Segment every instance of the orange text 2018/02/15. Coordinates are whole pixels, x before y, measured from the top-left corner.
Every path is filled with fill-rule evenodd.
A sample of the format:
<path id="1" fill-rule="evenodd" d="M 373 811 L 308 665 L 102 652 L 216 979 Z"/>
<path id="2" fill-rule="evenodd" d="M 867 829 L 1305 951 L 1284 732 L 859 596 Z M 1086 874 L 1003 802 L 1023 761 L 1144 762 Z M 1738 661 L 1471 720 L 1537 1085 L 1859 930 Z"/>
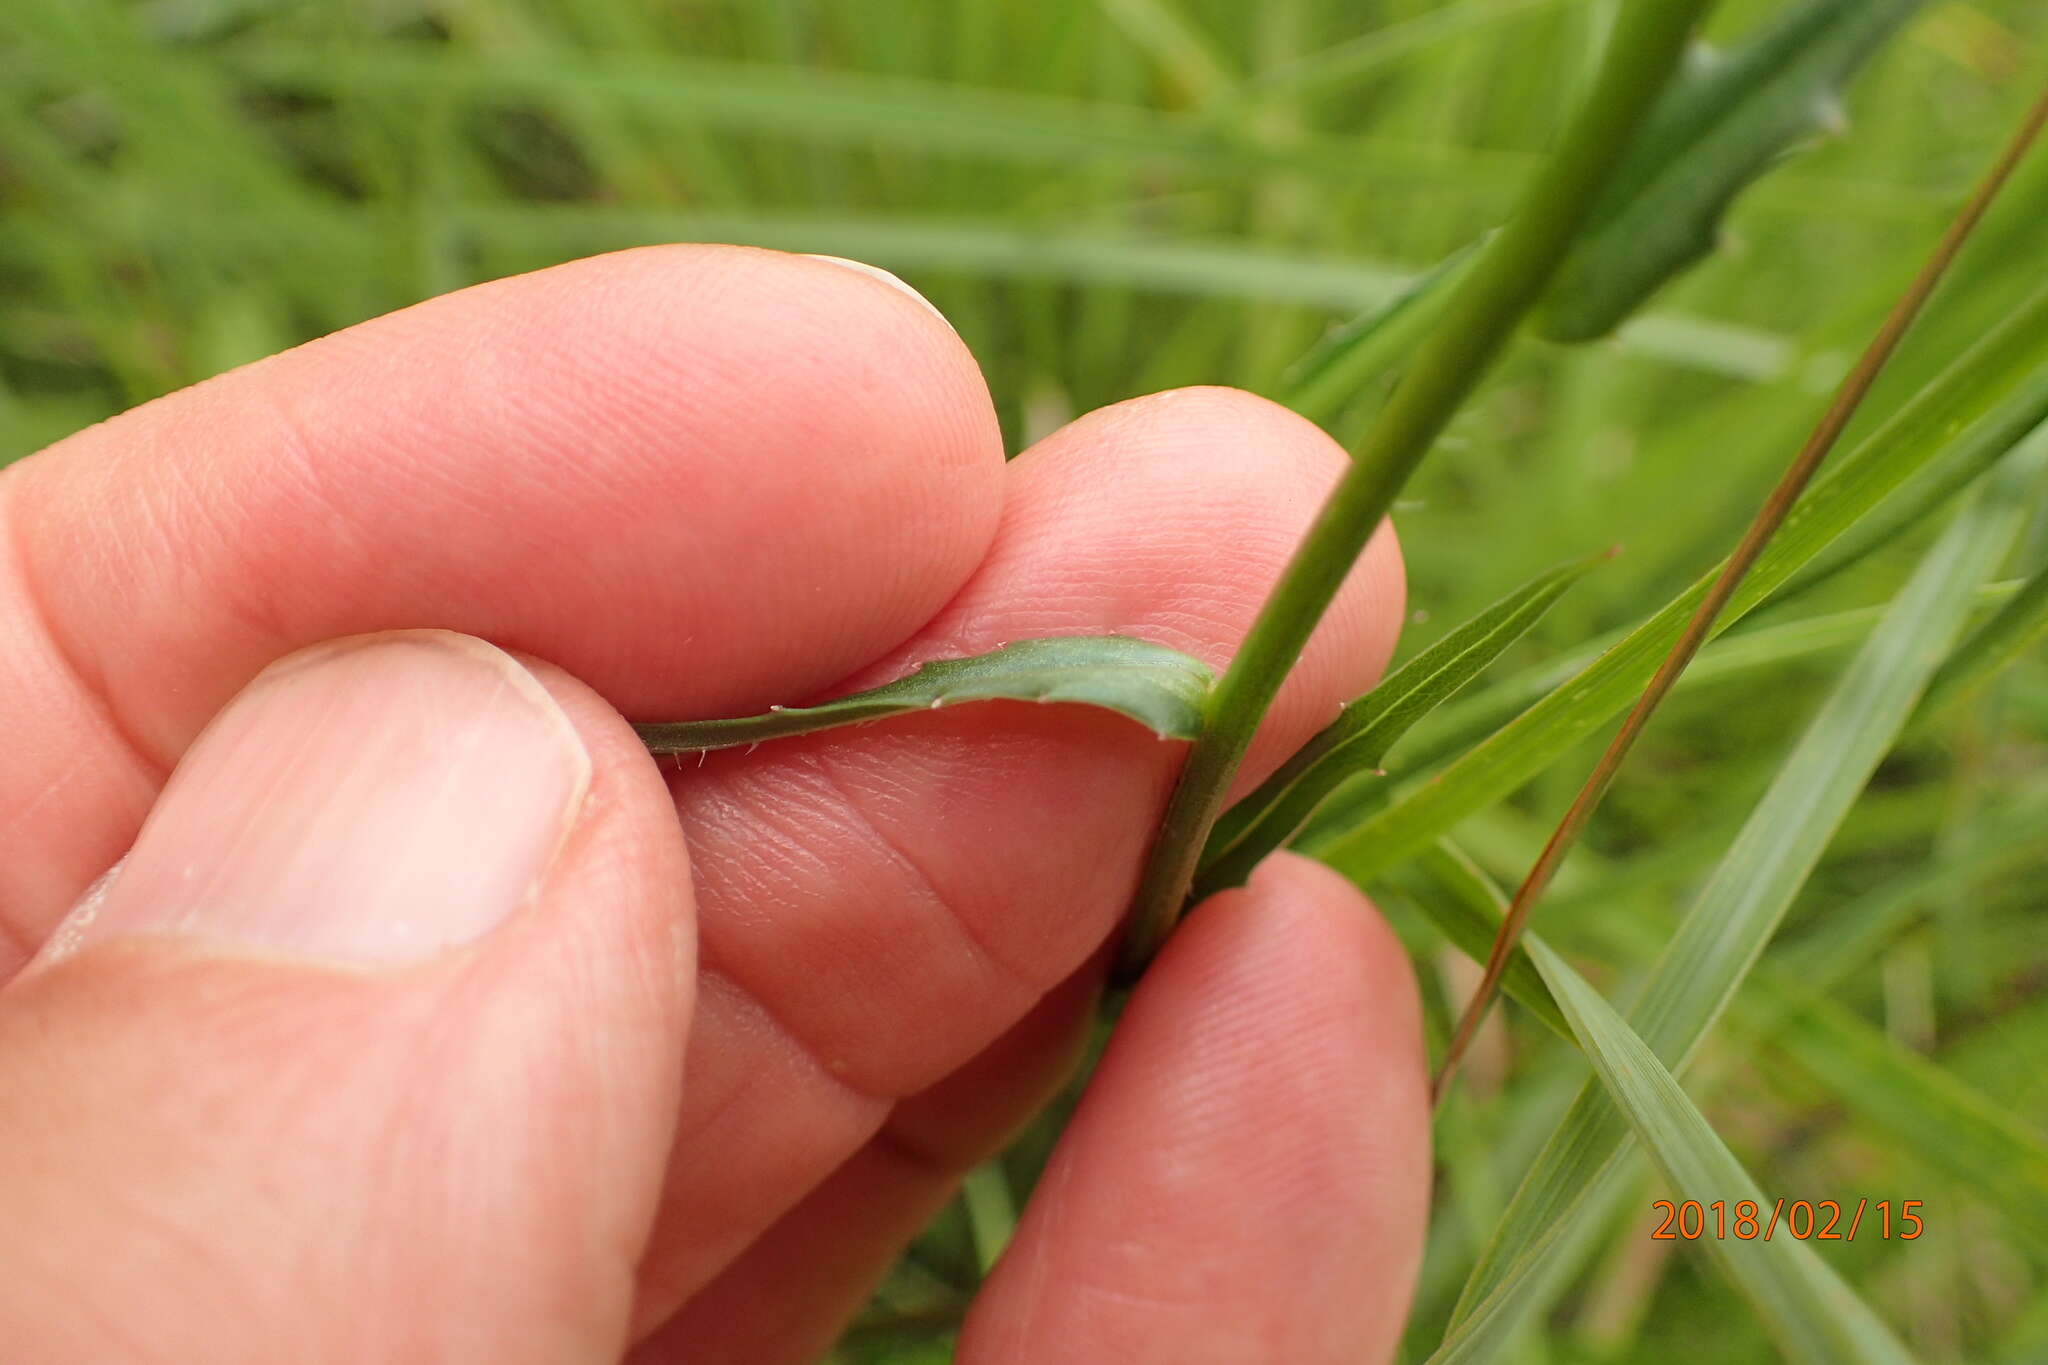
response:
<path id="1" fill-rule="evenodd" d="M 1651 1233 L 1652 1240 L 1770 1240 L 1776 1235 L 1788 1235 L 1796 1240 L 1853 1241 L 1859 1236 L 1912 1241 L 1923 1233 L 1922 1200 L 1858 1199 L 1852 1204 L 1837 1200 L 1791 1200 L 1781 1197 L 1769 1206 L 1750 1200 L 1710 1202 L 1658 1200 L 1650 1206 L 1659 1221 Z"/>

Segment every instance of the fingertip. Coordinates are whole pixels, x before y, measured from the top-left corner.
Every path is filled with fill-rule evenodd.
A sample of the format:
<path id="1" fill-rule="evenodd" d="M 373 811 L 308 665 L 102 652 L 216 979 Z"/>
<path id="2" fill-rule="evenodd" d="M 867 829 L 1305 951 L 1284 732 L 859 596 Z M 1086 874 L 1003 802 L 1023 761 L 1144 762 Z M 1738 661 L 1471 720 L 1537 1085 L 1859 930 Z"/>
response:
<path id="1" fill-rule="evenodd" d="M 1412 1000 L 1419 1014 L 1419 994 L 1405 949 L 1382 914 L 1353 882 L 1322 861 L 1282 848 L 1265 857 L 1253 871 L 1244 892 L 1254 913 L 1265 915 L 1303 937 L 1322 940 L 1346 950 L 1336 959 L 1369 972 L 1379 985 Z"/>
<path id="2" fill-rule="evenodd" d="M 1378 908 L 1347 878 L 1321 861 L 1284 849 L 1269 855 L 1254 871 L 1244 892 L 1252 924 L 1235 927 L 1234 940 L 1263 933 L 1286 974 L 1315 976 L 1341 1004 L 1338 1011 L 1363 1020 L 1372 1061 L 1385 1088 L 1384 1109 L 1401 1127 L 1426 1167 L 1429 1146 L 1428 1079 L 1420 990 L 1408 951 Z"/>
<path id="3" fill-rule="evenodd" d="M 664 774 L 631 725 L 593 687 L 552 663 L 529 656 L 515 655 L 566 715 L 592 758 L 592 777 L 583 812 L 549 882 L 539 889 L 534 902 L 559 922 L 535 926 L 536 950 L 562 964 L 606 955 L 621 958 L 619 966 L 597 974 L 613 976 L 612 992 L 642 1012 L 633 1034 L 679 1052 L 696 1002 L 696 899 L 689 855 Z M 622 892 L 617 901 L 626 912 L 600 916 L 575 914 L 585 896 L 550 896 L 555 880 L 595 884 Z"/>
<path id="4" fill-rule="evenodd" d="M 1350 880 L 1320 860 L 1282 848 L 1267 856 L 1253 870 L 1248 885 L 1266 892 L 1269 900 L 1340 905 L 1369 914 L 1373 912 L 1371 904 Z"/>
<path id="5" fill-rule="evenodd" d="M 1282 849 L 1263 860 L 1244 887 L 1220 893 L 1194 908 L 1161 952 L 1160 963 L 1171 976 L 1160 992 L 1188 990 L 1172 980 L 1201 981 L 1205 997 L 1240 999 L 1245 1028 L 1287 1037 L 1296 1051 L 1328 1046 L 1333 1054 L 1352 1058 L 1383 1095 L 1377 1106 L 1399 1123 L 1388 1135 L 1428 1153 L 1427 1084 L 1419 989 L 1406 950 L 1382 914 L 1346 877 L 1314 859 Z M 1291 1015 L 1298 1017 L 1284 1029 L 1273 1021 Z"/>
<path id="6" fill-rule="evenodd" d="M 1428 1111 L 1414 985 L 1398 943 L 1364 898 L 1329 870 L 1284 854 L 1242 887 L 1206 901 L 1168 944 L 1132 999 L 1108 1053 L 963 1341 L 962 1360 L 1053 1359 L 1109 1362 L 1274 1359 L 1351 1364 L 1391 1358 L 1419 1268 L 1429 1195 Z"/>

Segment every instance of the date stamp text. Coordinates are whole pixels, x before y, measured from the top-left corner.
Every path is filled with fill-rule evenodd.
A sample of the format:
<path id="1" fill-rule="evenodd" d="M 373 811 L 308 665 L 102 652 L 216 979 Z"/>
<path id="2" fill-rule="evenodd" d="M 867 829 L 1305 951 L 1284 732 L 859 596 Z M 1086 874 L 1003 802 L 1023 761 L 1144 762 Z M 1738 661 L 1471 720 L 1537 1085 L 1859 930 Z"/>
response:
<path id="1" fill-rule="evenodd" d="M 1653 1215 L 1661 1214 L 1662 1219 L 1651 1233 L 1652 1240 L 1769 1240 L 1780 1234 L 1802 1241 L 1854 1241 L 1859 1235 L 1887 1240 L 1914 1240 L 1924 1231 L 1920 1200 L 1857 1200 L 1851 1207 L 1838 1200 L 1791 1200 L 1781 1197 L 1768 1207 L 1751 1200 L 1702 1202 L 1659 1200 L 1651 1205 Z"/>

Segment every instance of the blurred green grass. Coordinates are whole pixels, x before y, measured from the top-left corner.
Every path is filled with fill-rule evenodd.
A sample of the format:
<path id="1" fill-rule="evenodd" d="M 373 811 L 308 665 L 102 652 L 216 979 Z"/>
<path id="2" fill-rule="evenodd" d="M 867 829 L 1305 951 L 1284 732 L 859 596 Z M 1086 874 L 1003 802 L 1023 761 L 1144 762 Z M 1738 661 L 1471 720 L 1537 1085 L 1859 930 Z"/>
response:
<path id="1" fill-rule="evenodd" d="M 282 347 L 461 285 L 604 249 L 669 240 L 727 240 L 853 256 L 897 269 L 947 312 L 984 365 L 1013 449 L 1090 407 L 1166 386 L 1220 382 L 1275 393 L 1287 366 L 1332 325 L 1497 223 L 1588 68 L 1614 0 L 1065 0 L 943 4 L 845 0 L 14 0 L 0 14 L 0 462 L 116 411 Z M 1934 3 L 1849 91 L 1849 132 L 1799 156 L 1738 202 L 1725 247 L 1608 343 L 1568 350 L 1526 342 L 1454 428 L 1399 510 L 1415 615 L 1405 653 L 1548 565 L 1619 543 L 1627 553 L 1572 593 L 1508 659 L 1508 670 L 1553 659 L 1661 604 L 1731 542 L 1847 363 L 2044 75 L 2048 8 L 2030 0 Z M 1991 687 L 1914 728 L 1890 758 L 1792 913 L 1793 946 L 1841 907 L 1892 894 L 1903 904 L 1817 1016 L 1716 1035 L 1690 1089 L 1767 1190 L 1926 1200 L 1927 1235 L 1912 1243 L 1836 1245 L 1825 1253 L 1928 1361 L 2048 1361 L 2048 1236 L 2018 1207 L 1914 1154 L 1895 1073 L 1851 1067 L 1873 1047 L 1928 1060 L 2038 1134 L 2047 1121 L 2048 833 L 2000 816 L 2039 809 L 2048 743 L 2048 662 L 2037 648 Z M 1837 646 L 1682 691 L 1650 735 L 1542 916 L 1547 938 L 1624 996 L 1846 655 Z M 1708 1262 L 1686 1250 L 1650 1261 L 1648 1177 L 1619 1214 L 1584 1229 L 1583 1263 L 1514 1358 L 1527 1363 L 1768 1359 L 1763 1334 Z M 1440 1219 L 1410 1341 L 1425 1356 L 1480 1242 L 1585 1069 L 1569 1050 L 1513 1014 L 1440 1128 Z M 2024 174 L 1871 405 L 1880 414 L 2042 279 L 2048 168 Z M 953 1209 L 891 1286 L 910 1326 L 862 1328 L 849 1359 L 943 1359 L 943 1322 L 976 1263 L 968 1212 Z M 1580 752 L 1459 832 L 1496 877 L 1518 877 L 1590 763 Z M 1917 532 L 1745 630 L 1883 602 L 1928 538 Z M 1403 904 L 1397 884 L 1383 897 L 1412 939 L 1438 1016 L 1470 982 Z M 2048 527 L 2036 516 L 2008 577 L 2048 560 Z M 1047 1123 L 1009 1161 L 1021 1188 L 1050 1141 Z M 1732 33 L 1772 6 L 1728 0 L 1715 27 Z"/>

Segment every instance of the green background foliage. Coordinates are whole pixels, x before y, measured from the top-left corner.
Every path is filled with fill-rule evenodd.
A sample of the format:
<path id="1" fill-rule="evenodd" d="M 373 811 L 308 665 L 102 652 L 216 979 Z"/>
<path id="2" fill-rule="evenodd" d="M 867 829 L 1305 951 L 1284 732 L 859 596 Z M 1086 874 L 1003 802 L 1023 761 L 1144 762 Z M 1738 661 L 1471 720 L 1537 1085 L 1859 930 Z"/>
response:
<path id="1" fill-rule="evenodd" d="M 983 363 L 1013 450 L 1088 408 L 1166 386 L 1225 382 L 1272 394 L 1319 337 L 1498 224 L 1590 73 L 1614 0 L 11 0 L 0 12 L 0 463 L 120 409 L 305 339 L 474 281 L 641 242 L 714 239 L 852 256 L 896 269 L 945 310 Z M 1618 545 L 1623 556 L 1578 583 L 1483 679 L 1496 711 L 1440 712 L 1390 752 L 1386 787 L 1396 792 L 1543 694 L 1529 681 L 1669 601 L 1730 546 L 1850 361 L 2047 73 L 2048 8 L 2033 0 L 1935 0 L 1845 90 L 1848 128 L 1773 171 L 1735 202 L 1716 251 L 1602 343 L 1565 348 L 1526 337 L 1441 444 L 1396 511 L 1413 583 L 1405 658 L 1546 568 Z M 2048 1362 L 2048 1179 L 2039 1168 L 2048 1076 L 2048 661 L 2037 642 L 1997 675 L 1909 724 L 1789 910 L 1785 928 L 1684 1076 L 1706 1119 L 1767 1194 L 1924 1201 L 1921 1239 L 1813 1246 L 1923 1361 Z M 1542 939 L 1624 1008 L 1827 692 L 1946 519 L 1921 513 L 1890 529 L 1874 554 L 1741 622 L 1672 698 L 1538 916 Z M 1768 1360 L 1767 1330 L 1704 1249 L 1649 1240 L 1665 1175 L 1632 1155 L 1618 1196 L 1581 1209 L 1539 1313 L 1493 1358 L 1535 1364 Z M 1477 1254 L 1590 1069 L 1582 1056 L 1517 1005 L 1506 1006 L 1439 1125 L 1439 1207 L 1409 1344 L 1417 1361 L 1434 1350 Z M 841 1351 L 848 1360 L 931 1361 L 1051 1141 L 1054 1115 L 976 1181 L 909 1257 Z M 2048 154 L 2028 165 L 1852 430 L 1846 449 L 2034 291 L 2048 256 Z M 1597 736 L 1455 830 L 1479 870 L 1512 886 L 1592 764 Z M 1442 888 L 1407 864 L 1371 883 L 1417 954 L 1438 1040 L 1476 974 L 1419 909 Z M 2032 506 L 1996 579 L 2026 578 L 2048 560 L 2048 521 Z M 1777 10 L 1768 0 L 1727 0 L 1713 30 L 1731 36 Z M 1383 394 L 1372 386 L 1324 418 L 1348 435 Z"/>

